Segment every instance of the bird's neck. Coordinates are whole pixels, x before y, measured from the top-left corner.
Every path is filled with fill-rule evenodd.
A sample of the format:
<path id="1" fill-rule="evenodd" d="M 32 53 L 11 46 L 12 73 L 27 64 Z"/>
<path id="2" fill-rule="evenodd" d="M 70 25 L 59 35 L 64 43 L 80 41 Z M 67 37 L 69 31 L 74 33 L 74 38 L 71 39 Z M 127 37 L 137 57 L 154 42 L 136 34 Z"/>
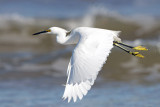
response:
<path id="1" fill-rule="evenodd" d="M 58 43 L 63 44 L 67 44 L 68 39 L 69 41 L 70 36 L 65 36 L 67 35 L 67 31 L 65 30 L 63 30 L 57 34 L 56 38 Z"/>

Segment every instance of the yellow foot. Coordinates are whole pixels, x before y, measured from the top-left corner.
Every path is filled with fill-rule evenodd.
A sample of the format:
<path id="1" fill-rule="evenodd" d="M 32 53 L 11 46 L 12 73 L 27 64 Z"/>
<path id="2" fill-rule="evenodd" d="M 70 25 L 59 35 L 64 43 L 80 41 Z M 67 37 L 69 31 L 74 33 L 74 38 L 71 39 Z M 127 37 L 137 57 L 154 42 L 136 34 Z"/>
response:
<path id="1" fill-rule="evenodd" d="M 145 47 L 139 46 L 135 47 L 132 49 L 138 50 L 142 50 L 146 51 L 149 50 Z"/>
<path id="2" fill-rule="evenodd" d="M 141 58 L 143 58 L 145 57 L 141 54 L 136 54 L 138 55 L 134 55 Z"/>
<path id="3" fill-rule="evenodd" d="M 138 57 L 143 58 L 145 57 L 141 54 L 138 53 L 140 52 L 132 52 L 129 54 L 131 54 Z"/>

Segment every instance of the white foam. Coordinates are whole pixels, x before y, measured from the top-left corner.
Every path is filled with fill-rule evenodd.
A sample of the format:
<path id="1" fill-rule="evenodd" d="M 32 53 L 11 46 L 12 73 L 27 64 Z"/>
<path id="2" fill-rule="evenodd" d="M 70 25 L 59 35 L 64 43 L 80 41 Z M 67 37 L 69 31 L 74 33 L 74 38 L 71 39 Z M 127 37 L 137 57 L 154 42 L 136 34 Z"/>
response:
<path id="1" fill-rule="evenodd" d="M 28 24 L 26 25 L 30 24 L 34 24 L 34 20 L 35 22 L 34 18 L 28 17 L 23 16 L 15 13 L 16 14 L 0 14 L 0 22 L 1 22 L 0 26 L 1 28 L 4 27 L 2 28 L 6 27 L 10 27 L 7 25 L 9 25 L 11 21 L 15 22 L 19 24 Z"/>
<path id="2" fill-rule="evenodd" d="M 110 17 L 120 21 L 120 22 L 129 23 L 134 23 L 140 26 L 140 27 L 136 32 L 137 35 L 141 35 L 145 33 L 149 32 L 158 25 L 160 24 L 155 18 L 155 17 L 150 15 L 140 14 L 126 15 L 128 16 L 124 15 L 123 15 L 113 10 L 110 10 L 103 6 L 103 5 L 99 5 L 97 6 L 93 6 L 89 7 L 85 14 L 80 18 L 79 19 L 79 20 L 72 19 L 70 20 L 66 23 L 67 27 L 71 29 L 79 26 L 83 26 L 94 27 L 95 22 L 96 20 L 96 16 L 103 16 L 107 18 L 108 17 Z"/>

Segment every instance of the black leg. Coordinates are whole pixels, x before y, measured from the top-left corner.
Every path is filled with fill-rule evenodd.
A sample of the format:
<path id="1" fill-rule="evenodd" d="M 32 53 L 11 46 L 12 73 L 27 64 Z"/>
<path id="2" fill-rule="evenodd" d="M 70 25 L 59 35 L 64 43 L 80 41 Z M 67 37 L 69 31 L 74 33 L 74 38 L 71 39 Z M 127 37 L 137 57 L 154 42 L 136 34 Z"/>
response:
<path id="1" fill-rule="evenodd" d="M 113 44 L 115 44 L 113 45 L 119 48 L 132 55 L 135 56 L 139 57 L 144 58 L 144 56 L 140 54 L 138 53 L 140 52 L 132 52 L 129 50 L 128 50 L 121 46 L 117 43 L 114 42 Z"/>

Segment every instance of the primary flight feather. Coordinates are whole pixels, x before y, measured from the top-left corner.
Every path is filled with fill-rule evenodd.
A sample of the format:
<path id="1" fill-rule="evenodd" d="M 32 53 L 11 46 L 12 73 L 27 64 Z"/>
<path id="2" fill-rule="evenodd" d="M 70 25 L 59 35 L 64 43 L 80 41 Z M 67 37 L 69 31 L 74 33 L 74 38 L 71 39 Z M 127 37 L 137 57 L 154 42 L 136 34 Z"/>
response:
<path id="1" fill-rule="evenodd" d="M 42 33 L 57 34 L 56 38 L 58 43 L 67 45 L 68 44 L 77 44 L 75 48 L 72 53 L 68 67 L 67 72 L 68 77 L 67 80 L 65 87 L 65 92 L 64 90 L 63 98 L 64 100 L 68 98 L 68 102 L 70 102 L 72 98 L 75 103 L 79 97 L 80 101 L 87 93 L 90 89 L 94 82 L 97 77 L 98 73 L 101 69 L 107 58 L 113 46 L 116 46 L 131 54 L 135 56 L 141 57 L 143 58 L 144 56 L 138 53 L 140 52 L 132 52 L 119 45 L 121 45 L 137 50 L 148 50 L 144 47 L 140 46 L 136 47 L 132 47 L 122 43 L 120 38 L 118 37 L 120 32 L 121 31 L 117 31 L 102 29 L 97 28 L 81 27 L 71 30 L 73 31 L 68 31 L 64 29 L 57 27 L 52 27 L 47 30 L 43 31 L 34 34 L 32 35 L 37 35 Z"/>

